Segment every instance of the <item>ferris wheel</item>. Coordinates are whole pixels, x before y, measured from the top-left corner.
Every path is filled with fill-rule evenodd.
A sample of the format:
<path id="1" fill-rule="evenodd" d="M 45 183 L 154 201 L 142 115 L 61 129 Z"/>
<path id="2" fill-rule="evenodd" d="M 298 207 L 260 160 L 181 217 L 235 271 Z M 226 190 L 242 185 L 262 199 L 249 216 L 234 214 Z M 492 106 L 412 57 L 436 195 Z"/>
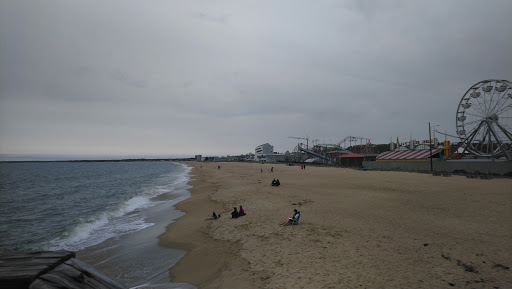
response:
<path id="1" fill-rule="evenodd" d="M 479 157 L 505 158 L 512 161 L 512 82 L 505 80 L 496 80 L 492 79 L 482 81 L 477 83 L 467 90 L 460 101 L 457 109 L 456 122 L 457 134 L 461 140 L 461 144 L 464 149 Z"/>

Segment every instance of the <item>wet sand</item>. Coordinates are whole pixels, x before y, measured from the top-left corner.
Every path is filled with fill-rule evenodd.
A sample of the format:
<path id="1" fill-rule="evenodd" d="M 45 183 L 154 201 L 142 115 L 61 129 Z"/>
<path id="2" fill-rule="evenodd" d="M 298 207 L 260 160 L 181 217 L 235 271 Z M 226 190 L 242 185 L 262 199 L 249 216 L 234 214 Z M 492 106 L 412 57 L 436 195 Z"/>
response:
<path id="1" fill-rule="evenodd" d="M 186 255 L 170 271 L 171 282 L 186 282 L 202 288 L 474 288 L 512 287 L 512 179 L 471 179 L 461 176 L 445 177 L 403 172 L 384 172 L 308 166 L 303 170 L 298 166 L 252 163 L 190 163 L 194 167 L 191 197 L 176 206 L 186 214 L 166 228 L 166 233 L 160 236 L 160 245 L 187 250 Z M 292 215 L 294 207 L 301 211 L 300 225 L 283 227 L 278 224 Z M 248 216 L 231 220 L 231 210 L 242 204 Z M 282 186 L 276 187 L 269 186 L 273 178 L 279 178 Z M 217 220 L 209 219 L 213 211 L 222 216 Z"/>
<path id="2" fill-rule="evenodd" d="M 143 215 L 145 221 L 154 225 L 127 234 L 110 238 L 96 245 L 88 247 L 77 252 L 77 258 L 92 266 L 103 274 L 130 288 L 167 288 L 194 289 L 191 285 L 179 283 L 169 284 L 168 269 L 175 265 L 186 253 L 181 250 L 159 246 L 157 237 L 163 232 L 170 222 L 185 214 L 173 207 L 177 203 L 189 197 L 187 189 L 191 187 L 185 184 L 176 185 L 172 192 L 160 195 L 152 200 L 161 202 L 154 206 L 130 212 L 129 215 Z"/>

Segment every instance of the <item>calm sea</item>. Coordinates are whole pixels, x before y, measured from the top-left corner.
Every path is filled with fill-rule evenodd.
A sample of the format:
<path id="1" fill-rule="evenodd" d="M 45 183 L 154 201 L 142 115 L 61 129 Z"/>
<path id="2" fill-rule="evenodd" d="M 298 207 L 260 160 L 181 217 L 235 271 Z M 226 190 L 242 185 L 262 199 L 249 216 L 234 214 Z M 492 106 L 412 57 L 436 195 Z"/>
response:
<path id="1" fill-rule="evenodd" d="M 185 284 L 169 284 L 167 270 L 183 256 L 184 252 L 160 247 L 156 238 L 165 231 L 165 226 L 183 214 L 172 206 L 189 197 L 187 182 L 190 178 L 190 168 L 184 165 L 167 162 L 20 162 L 18 163 L 0 163 L 0 253 L 22 252 L 65 249 L 78 252 L 77 256 L 113 278 L 130 287 L 145 288 L 192 288 Z M 129 261 L 135 258 L 137 262 Z"/>

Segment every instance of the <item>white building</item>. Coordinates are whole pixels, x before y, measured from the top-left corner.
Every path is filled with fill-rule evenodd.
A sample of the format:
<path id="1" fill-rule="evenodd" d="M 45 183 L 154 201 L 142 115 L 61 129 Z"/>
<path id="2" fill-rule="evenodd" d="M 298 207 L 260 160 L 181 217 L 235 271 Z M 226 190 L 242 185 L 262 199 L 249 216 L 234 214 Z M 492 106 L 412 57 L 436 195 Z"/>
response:
<path id="1" fill-rule="evenodd" d="M 274 155 L 274 147 L 268 143 L 266 143 L 261 145 L 260 145 L 255 148 L 255 160 L 260 161 L 267 161 L 267 156 L 271 156 Z"/>
<path id="2" fill-rule="evenodd" d="M 255 154 L 256 156 L 267 155 L 272 155 L 274 152 L 274 147 L 268 143 L 267 143 L 260 145 L 255 148 Z"/>
<path id="3" fill-rule="evenodd" d="M 255 150 L 254 160 L 258 161 L 273 162 L 281 162 L 288 161 L 292 158 L 289 152 L 285 154 L 274 152 L 274 147 L 268 143 L 266 143 L 256 147 Z"/>

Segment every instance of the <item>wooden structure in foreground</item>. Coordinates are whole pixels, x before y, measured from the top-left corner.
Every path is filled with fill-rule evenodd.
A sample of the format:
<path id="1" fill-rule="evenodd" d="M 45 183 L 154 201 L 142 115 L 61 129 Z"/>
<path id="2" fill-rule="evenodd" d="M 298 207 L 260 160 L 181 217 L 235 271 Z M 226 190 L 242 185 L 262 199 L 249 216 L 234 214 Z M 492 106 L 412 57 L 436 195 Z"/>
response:
<path id="1" fill-rule="evenodd" d="M 78 289 L 114 289 L 127 288 L 99 272 L 90 266 L 82 262 L 75 258 L 75 253 L 68 251 L 55 251 L 53 252 L 41 252 L 6 255 L 0 256 L 0 289 L 9 288 L 50 289 L 65 288 Z"/>

